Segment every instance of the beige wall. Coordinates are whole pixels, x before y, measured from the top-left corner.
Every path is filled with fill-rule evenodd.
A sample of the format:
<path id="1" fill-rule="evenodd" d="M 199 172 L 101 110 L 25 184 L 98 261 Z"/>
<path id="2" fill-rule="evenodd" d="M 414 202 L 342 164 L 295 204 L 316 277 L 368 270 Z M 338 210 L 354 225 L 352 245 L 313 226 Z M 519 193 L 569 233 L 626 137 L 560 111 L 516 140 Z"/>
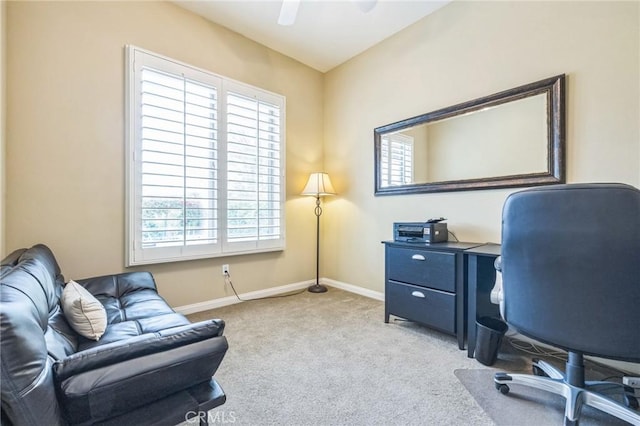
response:
<path id="1" fill-rule="evenodd" d="M 5 171 L 6 131 L 6 66 L 6 1 L 0 0 L 0 256 L 5 253 L 5 198 L 6 180 Z"/>
<path id="2" fill-rule="evenodd" d="M 501 205 L 512 190 L 491 190 L 400 196 L 374 197 L 373 142 L 372 128 L 563 73 L 567 74 L 567 104 L 568 182 L 619 181 L 638 186 L 640 173 L 639 91 L 639 4 L 634 2 L 454 2 L 328 73 L 325 78 L 325 165 L 340 195 L 328 203 L 326 210 L 328 224 L 325 228 L 325 275 L 333 279 L 382 293 L 384 282 L 384 251 L 380 241 L 392 238 L 392 222 L 397 221 L 418 221 L 437 216 L 447 217 L 450 229 L 463 241 L 500 242 Z"/>
<path id="3" fill-rule="evenodd" d="M 286 215 L 287 249 L 283 252 L 156 265 L 137 268 L 154 271 L 161 294 L 175 307 L 232 295 L 222 287 L 221 263 L 229 263 L 234 283 L 239 292 L 253 291 L 312 279 L 315 272 L 314 199 L 299 196 L 308 174 L 322 166 L 323 75 L 293 60 L 201 18 L 170 3 L 156 2 L 9 2 L 7 9 L 8 44 L 7 71 L 7 152 L 6 251 L 43 242 L 53 249 L 68 279 L 124 271 L 124 44 L 132 44 L 283 95 L 287 96 L 287 194 Z"/>

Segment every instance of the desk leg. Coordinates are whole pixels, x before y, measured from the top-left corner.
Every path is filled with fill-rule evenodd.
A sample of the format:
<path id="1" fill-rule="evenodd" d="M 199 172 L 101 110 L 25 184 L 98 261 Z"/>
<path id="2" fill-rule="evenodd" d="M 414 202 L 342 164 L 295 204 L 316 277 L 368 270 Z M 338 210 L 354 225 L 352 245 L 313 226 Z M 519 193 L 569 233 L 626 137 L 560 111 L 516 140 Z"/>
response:
<path id="1" fill-rule="evenodd" d="M 478 278 L 478 255 L 470 255 L 468 258 L 468 287 L 467 318 L 467 337 L 468 357 L 473 359 L 476 343 L 477 296 Z"/>
<path id="2" fill-rule="evenodd" d="M 460 350 L 464 350 L 465 330 L 466 300 L 465 297 L 465 285 L 466 281 L 464 277 L 465 275 L 465 258 L 462 253 L 458 253 L 456 262 L 457 266 L 456 277 L 456 322 L 458 346 Z"/>

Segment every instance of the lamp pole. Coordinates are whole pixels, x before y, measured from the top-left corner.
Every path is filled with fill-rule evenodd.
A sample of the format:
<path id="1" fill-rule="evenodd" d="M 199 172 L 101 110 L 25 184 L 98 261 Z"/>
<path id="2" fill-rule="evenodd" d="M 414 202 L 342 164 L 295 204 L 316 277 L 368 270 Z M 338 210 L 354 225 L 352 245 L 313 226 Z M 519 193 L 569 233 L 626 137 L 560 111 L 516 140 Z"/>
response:
<path id="1" fill-rule="evenodd" d="M 318 193 L 316 196 L 316 206 L 314 212 L 316 216 L 317 221 L 316 232 L 316 281 L 315 285 L 308 287 L 308 291 L 314 293 L 322 293 L 327 291 L 327 288 L 319 283 L 319 261 L 320 245 L 319 241 L 320 237 L 320 218 L 322 211 L 320 196 Z"/>

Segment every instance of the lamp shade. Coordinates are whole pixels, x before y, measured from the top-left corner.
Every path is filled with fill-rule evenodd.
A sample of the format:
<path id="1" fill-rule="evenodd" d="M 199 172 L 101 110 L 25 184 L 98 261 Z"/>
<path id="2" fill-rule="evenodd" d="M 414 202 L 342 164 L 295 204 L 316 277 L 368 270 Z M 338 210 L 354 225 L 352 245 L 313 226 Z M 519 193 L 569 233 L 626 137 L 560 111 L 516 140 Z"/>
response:
<path id="1" fill-rule="evenodd" d="M 310 174 L 309 178 L 305 187 L 301 194 L 301 195 L 320 196 L 331 195 L 335 195 L 336 193 L 332 185 L 328 174 L 320 172 Z"/>

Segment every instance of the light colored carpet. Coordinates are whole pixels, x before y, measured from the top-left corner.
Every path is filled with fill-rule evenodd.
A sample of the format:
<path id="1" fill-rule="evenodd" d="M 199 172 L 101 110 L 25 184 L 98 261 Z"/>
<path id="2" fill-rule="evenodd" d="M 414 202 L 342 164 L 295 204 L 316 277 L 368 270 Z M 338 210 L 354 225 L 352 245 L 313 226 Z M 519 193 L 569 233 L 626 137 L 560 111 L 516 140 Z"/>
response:
<path id="1" fill-rule="evenodd" d="M 384 307 L 382 302 L 331 288 L 328 293 L 316 294 L 305 292 L 290 297 L 247 302 L 188 316 L 193 321 L 211 318 L 223 318 L 226 322 L 225 334 L 229 342 L 229 351 L 215 376 L 227 394 L 227 403 L 208 414 L 212 423 L 231 423 L 242 425 L 504 425 L 526 424 L 521 419 L 541 419 L 535 425 L 544 425 L 546 420 L 555 424 L 555 418 L 539 416 L 546 411 L 544 405 L 531 404 L 514 407 L 506 417 L 495 411 L 510 404 L 510 399 L 500 394 L 493 386 L 492 374 L 497 371 L 521 371 L 529 367 L 526 358 L 509 350 L 501 352 L 499 361 L 492 367 L 485 367 L 458 349 L 456 338 L 400 319 L 384 324 Z"/>

